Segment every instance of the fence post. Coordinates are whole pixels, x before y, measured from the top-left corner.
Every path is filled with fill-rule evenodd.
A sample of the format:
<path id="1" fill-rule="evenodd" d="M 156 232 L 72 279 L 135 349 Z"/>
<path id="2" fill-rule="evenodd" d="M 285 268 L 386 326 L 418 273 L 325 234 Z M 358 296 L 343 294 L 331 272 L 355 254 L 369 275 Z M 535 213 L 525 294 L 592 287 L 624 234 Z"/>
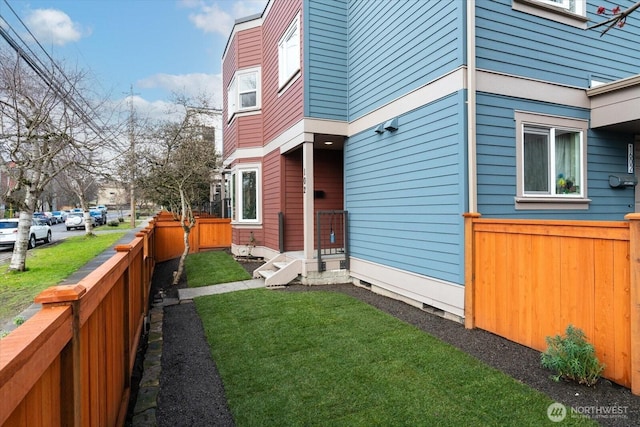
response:
<path id="1" fill-rule="evenodd" d="M 464 293 L 465 305 L 464 309 L 465 321 L 465 328 L 472 329 L 475 327 L 475 308 L 474 269 L 475 261 L 473 220 L 482 216 L 478 213 L 463 213 L 464 221 L 465 244 L 464 251 Z"/>
<path id="2" fill-rule="evenodd" d="M 66 350 L 62 356 L 62 370 L 61 379 L 62 383 L 61 412 L 61 425 L 66 425 L 76 427 L 82 426 L 81 354 L 80 337 L 80 299 L 86 292 L 86 288 L 80 284 L 55 286 L 45 289 L 33 299 L 37 303 L 42 304 L 43 308 L 47 306 L 68 305 L 72 306 L 72 338 L 70 351 Z M 66 405 L 64 401 L 68 401 L 73 405 Z"/>
<path id="3" fill-rule="evenodd" d="M 630 337 L 631 340 L 630 345 L 631 352 L 630 356 L 631 364 L 631 390 L 634 395 L 640 395 L 640 213 L 626 214 L 625 219 L 629 221 L 629 249 L 630 271 Z"/>

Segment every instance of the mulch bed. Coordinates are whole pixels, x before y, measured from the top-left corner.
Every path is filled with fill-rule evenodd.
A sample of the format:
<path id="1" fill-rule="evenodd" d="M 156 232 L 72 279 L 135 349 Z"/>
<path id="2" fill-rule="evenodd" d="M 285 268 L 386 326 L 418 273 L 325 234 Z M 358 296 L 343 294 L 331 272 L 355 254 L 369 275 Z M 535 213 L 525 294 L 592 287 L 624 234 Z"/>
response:
<path id="1" fill-rule="evenodd" d="M 275 292 L 304 292 L 327 291 L 344 293 L 365 302 L 450 344 L 539 391 L 570 408 L 574 408 L 583 413 L 587 411 L 601 411 L 595 418 L 602 426 L 640 426 L 640 397 L 632 395 L 629 389 L 617 385 L 607 380 L 601 380 L 593 388 L 566 382 L 556 382 L 550 379 L 551 372 L 541 367 L 539 352 L 479 329 L 467 330 L 463 325 L 427 312 L 407 304 L 350 284 L 315 286 L 291 285 Z M 158 426 L 168 426 L 183 425 L 186 416 L 193 425 L 210 425 L 211 420 L 216 420 L 216 425 L 234 425 L 227 410 L 223 387 L 209 353 L 202 350 L 206 342 L 201 324 L 192 304 L 165 307 L 163 359 L 158 409 Z M 169 274 L 174 269 L 175 260 L 156 265 L 152 289 L 152 293 L 163 289 L 167 297 L 177 297 L 177 289 L 186 286 L 184 280 L 177 288 L 170 285 Z M 188 347 L 184 347 L 177 355 L 179 360 L 165 363 L 165 350 L 171 352 L 168 346 L 196 346 L 193 351 L 187 351 Z M 245 269 L 250 273 L 261 264 L 257 262 L 241 262 Z M 617 410 L 618 416 L 605 416 L 603 411 L 611 411 L 610 407 Z M 193 375 L 187 375 L 191 365 L 198 368 Z M 167 378 L 175 368 L 179 368 L 179 375 Z M 214 414 L 206 415 L 207 407 L 214 407 Z M 202 375 L 204 366 L 212 371 Z M 188 343 L 179 341 L 188 339 L 183 335 L 191 335 Z M 187 416 L 189 412 L 197 413 L 197 417 Z M 199 390 L 193 395 L 189 389 Z M 205 420 L 207 416 L 211 416 L 210 421 Z"/>

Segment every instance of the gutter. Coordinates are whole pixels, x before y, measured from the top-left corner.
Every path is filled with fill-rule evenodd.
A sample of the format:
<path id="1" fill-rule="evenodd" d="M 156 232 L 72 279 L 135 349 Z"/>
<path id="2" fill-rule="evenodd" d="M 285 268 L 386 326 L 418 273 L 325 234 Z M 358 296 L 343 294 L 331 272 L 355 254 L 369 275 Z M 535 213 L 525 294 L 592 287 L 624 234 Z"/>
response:
<path id="1" fill-rule="evenodd" d="M 469 0 L 466 2 L 467 8 L 467 18 L 466 22 L 467 32 L 466 42 L 467 48 L 467 71 L 466 76 L 467 98 L 467 157 L 468 167 L 467 171 L 468 175 L 468 207 L 467 212 L 472 213 L 477 213 L 477 175 L 476 152 L 476 90 L 477 86 L 476 75 L 476 56 L 475 33 L 475 0 Z"/>

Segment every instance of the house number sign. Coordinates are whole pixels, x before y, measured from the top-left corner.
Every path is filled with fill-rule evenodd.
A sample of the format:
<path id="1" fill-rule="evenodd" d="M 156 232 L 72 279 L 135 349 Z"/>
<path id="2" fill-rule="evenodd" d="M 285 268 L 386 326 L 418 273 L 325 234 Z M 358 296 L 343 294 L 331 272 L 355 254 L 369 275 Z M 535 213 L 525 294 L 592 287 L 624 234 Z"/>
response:
<path id="1" fill-rule="evenodd" d="M 303 194 L 306 194 L 306 168 L 303 168 Z"/>
<path id="2" fill-rule="evenodd" d="M 629 142 L 628 147 L 628 158 L 627 164 L 628 162 L 627 170 L 628 168 L 627 173 L 632 174 L 634 173 L 634 144 Z"/>

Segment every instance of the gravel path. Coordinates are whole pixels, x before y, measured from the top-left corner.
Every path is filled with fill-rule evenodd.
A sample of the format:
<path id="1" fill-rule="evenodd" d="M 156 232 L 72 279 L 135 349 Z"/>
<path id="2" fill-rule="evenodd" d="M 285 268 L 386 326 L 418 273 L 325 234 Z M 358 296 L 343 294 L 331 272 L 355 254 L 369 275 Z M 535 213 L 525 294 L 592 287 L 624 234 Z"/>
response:
<path id="1" fill-rule="evenodd" d="M 352 296 L 421 329 L 462 350 L 569 407 L 583 411 L 614 407 L 623 412 L 622 416 L 607 418 L 601 415 L 596 419 L 602 426 L 640 426 L 640 397 L 632 395 L 629 390 L 605 380 L 590 388 L 563 382 L 554 382 L 549 377 L 551 373 L 541 367 L 539 352 L 478 329 L 468 330 L 462 325 L 400 302 L 349 284 L 338 285 L 310 286 L 293 285 L 275 292 L 305 292 L 326 291 L 341 292 Z M 164 339 L 157 413 L 158 426 L 234 426 L 224 395 L 224 388 L 209 352 L 201 322 L 192 302 L 165 307 L 163 329 Z M 152 293 L 163 289 L 168 297 L 177 297 L 177 289 L 186 285 L 182 283 L 176 288 L 168 284 L 175 268 L 175 260 L 156 265 Z M 249 263 L 244 265 L 249 272 L 257 266 Z"/>

